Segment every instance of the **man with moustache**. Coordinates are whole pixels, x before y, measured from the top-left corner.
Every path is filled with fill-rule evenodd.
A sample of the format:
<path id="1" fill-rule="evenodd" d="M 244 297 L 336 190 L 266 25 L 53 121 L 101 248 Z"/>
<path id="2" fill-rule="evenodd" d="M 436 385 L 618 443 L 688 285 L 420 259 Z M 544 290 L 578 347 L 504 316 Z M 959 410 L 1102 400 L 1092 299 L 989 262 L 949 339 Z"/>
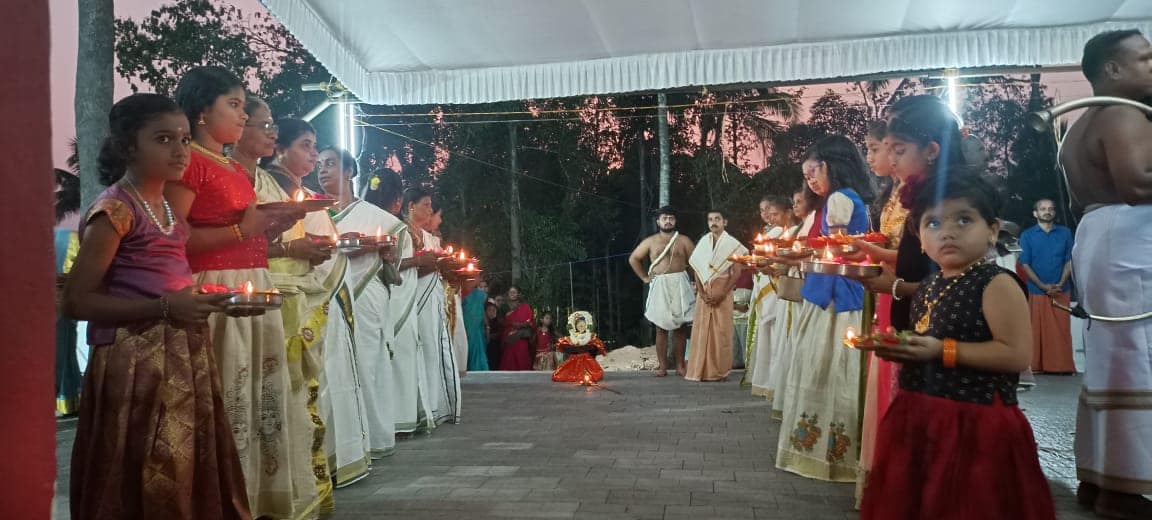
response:
<path id="1" fill-rule="evenodd" d="M 657 327 L 656 344 L 659 366 L 655 374 L 659 378 L 667 375 L 667 357 L 669 333 L 673 338 L 673 348 L 677 375 L 684 376 L 686 372 L 684 361 L 686 326 L 692 322 L 695 304 L 692 284 L 687 273 L 688 259 L 693 251 L 693 241 L 677 232 L 677 213 L 671 206 L 664 206 L 657 211 L 657 221 L 658 233 L 644 239 L 630 255 L 629 262 L 636 275 L 649 286 L 645 317 Z M 650 265 L 645 269 L 643 263 L 647 259 Z"/>
<path id="2" fill-rule="evenodd" d="M 1152 298 L 1152 204 L 1152 123 L 1141 110 L 1121 105 L 1088 108 L 1066 133 L 1060 156 L 1075 209 L 1085 212 L 1076 232 L 1072 255 L 1074 278 L 1081 291 L 1080 299 L 1087 313 L 1109 316 L 1128 316 L 1148 312 Z M 1094 321 L 1085 331 L 1086 365 L 1078 407 L 1075 449 L 1080 503 L 1111 519 L 1152 519 L 1152 460 L 1152 319 L 1123 322 Z M 1152 44 L 1138 30 L 1102 32 L 1086 43 L 1081 67 L 1095 94 L 1144 101 L 1152 97 Z"/>
<path id="3" fill-rule="evenodd" d="M 720 210 L 712 210 L 707 213 L 709 233 L 702 237 L 689 259 L 689 263 L 696 275 L 697 294 L 705 304 L 696 307 L 685 379 L 692 381 L 725 381 L 732 368 L 733 304 L 733 288 L 739 277 L 741 267 L 728 260 L 734 255 L 741 256 L 748 254 L 748 250 L 738 241 L 724 231 L 727 224 L 726 216 Z"/>
<path id="4" fill-rule="evenodd" d="M 1029 228 L 1021 234 L 1019 242 L 1022 249 L 1020 260 L 1021 269 L 1027 280 L 1033 335 L 1033 358 L 1031 369 L 1037 373 L 1073 374 L 1076 370 L 1073 360 L 1070 315 L 1052 306 L 1053 300 L 1068 307 L 1070 299 L 1071 257 L 1073 238 L 1071 230 L 1055 223 L 1055 203 L 1047 198 L 1035 202 L 1033 214 L 1038 224 Z"/>

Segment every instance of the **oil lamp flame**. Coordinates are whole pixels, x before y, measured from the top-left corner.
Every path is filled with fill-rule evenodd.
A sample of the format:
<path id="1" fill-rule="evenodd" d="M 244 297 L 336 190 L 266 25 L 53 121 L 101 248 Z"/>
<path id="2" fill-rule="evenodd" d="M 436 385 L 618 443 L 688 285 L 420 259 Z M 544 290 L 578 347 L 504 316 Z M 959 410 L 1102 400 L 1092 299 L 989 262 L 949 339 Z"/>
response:
<path id="1" fill-rule="evenodd" d="M 762 233 L 758 233 L 753 242 L 758 244 L 764 242 L 764 237 Z"/>
<path id="2" fill-rule="evenodd" d="M 463 250 L 459 252 L 458 259 L 460 262 L 464 262 L 466 258 L 465 252 Z"/>
<path id="3" fill-rule="evenodd" d="M 797 253 L 799 253 L 803 251 L 803 246 L 801 242 L 797 241 L 793 243 L 792 250 Z"/>
<path id="4" fill-rule="evenodd" d="M 378 226 L 378 228 L 376 234 L 377 241 L 379 242 L 383 234 L 382 229 L 383 228 Z"/>
<path id="5" fill-rule="evenodd" d="M 295 193 L 294 200 L 297 202 L 303 202 L 305 197 L 304 192 L 301 190 L 297 190 Z"/>
<path id="6" fill-rule="evenodd" d="M 775 244 L 768 244 L 765 253 L 770 256 L 774 256 L 776 253 L 776 249 Z"/>
<path id="7" fill-rule="evenodd" d="M 247 281 L 244 286 L 244 293 L 248 295 L 251 295 L 254 291 L 254 287 L 252 282 L 251 281 Z"/>
<path id="8" fill-rule="evenodd" d="M 854 342 L 857 336 L 857 330 L 853 327 L 847 327 L 845 334 L 845 340 L 849 342 Z"/>
<path id="9" fill-rule="evenodd" d="M 476 270 L 475 264 L 471 262 L 469 262 L 466 267 L 465 270 L 468 272 L 475 272 Z"/>
<path id="10" fill-rule="evenodd" d="M 824 260 L 829 261 L 833 261 L 835 258 L 833 254 L 832 253 L 830 246 L 829 246 L 825 248 L 823 256 Z"/>

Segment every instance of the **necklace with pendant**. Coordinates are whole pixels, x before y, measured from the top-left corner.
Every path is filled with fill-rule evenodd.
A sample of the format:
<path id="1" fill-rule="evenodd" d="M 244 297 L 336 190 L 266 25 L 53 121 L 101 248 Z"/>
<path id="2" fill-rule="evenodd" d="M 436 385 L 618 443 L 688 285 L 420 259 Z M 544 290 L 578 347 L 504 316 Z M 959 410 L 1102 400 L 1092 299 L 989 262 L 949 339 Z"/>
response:
<path id="1" fill-rule="evenodd" d="M 160 220 L 154 212 L 151 203 L 145 200 L 133 183 L 130 180 L 124 179 L 124 183 L 129 189 L 131 194 L 141 205 L 150 219 L 163 234 L 170 235 L 174 228 L 174 216 L 168 201 L 162 195 L 161 200 L 167 219 L 168 225 L 161 225 Z"/>
<path id="2" fill-rule="evenodd" d="M 231 166 L 231 160 L 226 157 L 206 148 L 199 144 L 193 141 L 191 147 L 215 161 L 225 166 Z"/>
<path id="3" fill-rule="evenodd" d="M 976 268 L 985 262 L 981 259 L 968 267 L 958 276 L 949 282 L 937 295 L 930 303 L 928 300 L 928 295 L 931 291 L 926 291 L 923 300 L 925 306 L 925 310 L 915 325 L 914 329 L 917 334 L 924 334 L 930 329 L 933 310 L 935 306 L 949 290 Z M 933 285 L 942 278 L 938 278 L 932 282 Z"/>

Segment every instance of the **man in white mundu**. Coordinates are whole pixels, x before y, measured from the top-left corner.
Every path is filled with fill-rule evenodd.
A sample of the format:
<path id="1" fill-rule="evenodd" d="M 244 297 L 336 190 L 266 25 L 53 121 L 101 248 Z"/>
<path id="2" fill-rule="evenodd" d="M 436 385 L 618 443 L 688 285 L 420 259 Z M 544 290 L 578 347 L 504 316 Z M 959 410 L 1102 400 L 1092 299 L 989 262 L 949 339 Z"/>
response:
<path id="1" fill-rule="evenodd" d="M 654 375 L 660 377 L 667 376 L 667 358 L 669 335 L 671 331 L 677 375 L 685 376 L 684 353 L 686 337 L 686 325 L 692 322 L 695 303 L 692 283 L 687 274 L 688 259 L 693 249 L 693 242 L 676 231 L 676 211 L 668 205 L 657 210 L 657 226 L 660 232 L 644 239 L 630 255 L 629 262 L 636 275 L 649 286 L 645 317 L 657 327 L 656 344 L 659 366 Z M 646 258 L 651 263 L 646 270 L 643 263 Z"/>
<path id="2" fill-rule="evenodd" d="M 733 289 L 739 274 L 740 266 L 727 260 L 733 255 L 744 256 L 749 251 L 738 241 L 725 231 L 727 221 L 723 213 L 715 209 L 708 213 L 709 233 L 700 239 L 688 262 L 696 275 L 697 294 L 704 304 L 696 307 L 685 379 L 692 381 L 725 381 L 732 369 L 733 305 Z"/>
<path id="3" fill-rule="evenodd" d="M 1149 188 L 1152 184 L 1152 124 L 1142 111 L 1125 105 L 1088 108 L 1067 131 L 1060 156 L 1075 207 L 1085 213 L 1076 232 L 1072 258 L 1074 279 L 1080 291 L 1080 301 L 1089 314 L 1116 317 L 1139 315 L 1152 310 L 1152 197 Z M 1152 519 L 1152 432 L 1152 319 L 1118 322 L 1094 320 L 1084 331 L 1085 371 L 1078 407 L 1075 443 L 1079 502 L 1105 517 L 1127 519 Z M 1152 45 L 1139 31 L 1110 31 L 1095 36 L 1085 45 L 1082 68 L 1096 95 L 1147 101 L 1152 95 L 1152 71 L 1147 67 Z"/>

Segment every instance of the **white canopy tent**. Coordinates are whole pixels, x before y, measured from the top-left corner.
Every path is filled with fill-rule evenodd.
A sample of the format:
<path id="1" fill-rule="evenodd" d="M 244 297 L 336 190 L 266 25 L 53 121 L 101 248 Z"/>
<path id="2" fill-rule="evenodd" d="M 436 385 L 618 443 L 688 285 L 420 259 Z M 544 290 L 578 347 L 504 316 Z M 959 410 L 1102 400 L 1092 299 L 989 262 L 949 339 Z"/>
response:
<path id="1" fill-rule="evenodd" d="M 1064 66 L 1079 63 L 1083 43 L 1099 31 L 1133 28 L 1152 33 L 1152 0 L 409 0 L 262 0 L 265 5 L 336 77 L 365 103 L 391 105 L 486 102 L 669 89 L 701 85 L 785 83 L 865 76 L 880 73 L 992 67 Z"/>

